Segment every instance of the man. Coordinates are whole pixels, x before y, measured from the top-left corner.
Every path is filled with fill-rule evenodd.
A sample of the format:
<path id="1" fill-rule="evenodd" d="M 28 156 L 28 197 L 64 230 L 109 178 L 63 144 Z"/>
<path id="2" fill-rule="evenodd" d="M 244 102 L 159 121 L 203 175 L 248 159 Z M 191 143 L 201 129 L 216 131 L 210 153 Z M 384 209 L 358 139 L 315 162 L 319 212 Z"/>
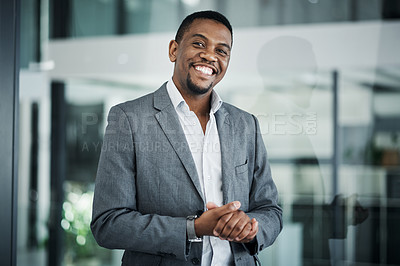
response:
<path id="1" fill-rule="evenodd" d="M 203 11 L 194 13 L 185 18 L 169 46 L 169 58 L 174 64 L 173 78 L 152 94 L 113 107 L 110 112 L 97 174 L 91 228 L 98 243 L 103 247 L 125 249 L 122 265 L 254 265 L 256 254 L 274 242 L 282 227 L 282 212 L 277 203 L 277 191 L 272 179 L 265 149 L 256 117 L 223 102 L 213 88 L 225 75 L 229 63 L 233 39 L 231 24 L 223 15 L 213 11 Z"/>

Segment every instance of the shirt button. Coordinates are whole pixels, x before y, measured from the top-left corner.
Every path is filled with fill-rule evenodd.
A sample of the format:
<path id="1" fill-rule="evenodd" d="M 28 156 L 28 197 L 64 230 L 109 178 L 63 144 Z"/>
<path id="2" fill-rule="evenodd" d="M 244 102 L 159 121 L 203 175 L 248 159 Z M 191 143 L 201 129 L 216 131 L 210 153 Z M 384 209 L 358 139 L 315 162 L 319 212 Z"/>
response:
<path id="1" fill-rule="evenodd" d="M 192 264 L 197 265 L 201 262 L 200 261 L 198 258 L 194 258 L 191 260 Z"/>

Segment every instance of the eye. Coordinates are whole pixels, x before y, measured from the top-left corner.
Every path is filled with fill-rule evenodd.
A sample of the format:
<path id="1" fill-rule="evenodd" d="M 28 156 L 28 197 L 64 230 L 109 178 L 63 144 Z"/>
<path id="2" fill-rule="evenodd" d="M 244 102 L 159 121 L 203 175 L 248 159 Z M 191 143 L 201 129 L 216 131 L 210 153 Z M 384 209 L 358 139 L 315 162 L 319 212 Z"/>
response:
<path id="1" fill-rule="evenodd" d="M 202 42 L 200 42 L 196 41 L 198 42 L 193 42 L 193 45 L 197 47 L 205 47 L 204 43 Z"/>
<path id="2" fill-rule="evenodd" d="M 218 51 L 216 52 L 224 56 L 228 56 L 228 51 L 227 51 L 223 49 L 219 49 L 215 50 Z"/>

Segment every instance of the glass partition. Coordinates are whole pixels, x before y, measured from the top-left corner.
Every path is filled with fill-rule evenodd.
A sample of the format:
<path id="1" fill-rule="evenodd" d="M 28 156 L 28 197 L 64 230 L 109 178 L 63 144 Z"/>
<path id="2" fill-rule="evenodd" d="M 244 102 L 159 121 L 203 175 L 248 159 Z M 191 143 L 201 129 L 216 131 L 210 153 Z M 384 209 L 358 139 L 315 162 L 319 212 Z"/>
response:
<path id="1" fill-rule="evenodd" d="M 399 67 L 372 69 L 342 69 L 337 71 L 338 89 L 339 166 L 337 175 L 338 191 L 334 193 L 333 168 L 333 101 L 334 71 L 301 69 L 284 71 L 268 71 L 265 81 L 257 93 L 250 94 L 245 90 L 227 90 L 222 87 L 220 93 L 222 98 L 251 112 L 259 119 L 261 129 L 268 152 L 274 178 L 280 193 L 280 202 L 284 212 L 284 230 L 274 245 L 260 254 L 261 262 L 273 265 L 340 265 L 344 263 L 355 265 L 375 264 L 388 265 L 397 263 L 400 259 L 393 246 L 398 241 L 399 203 L 399 137 L 400 111 L 397 103 L 400 98 Z M 67 99 L 70 109 L 69 114 L 76 118 L 68 120 L 69 135 L 68 150 L 74 159 L 68 163 L 74 171 L 65 186 L 66 198 L 62 225 L 66 233 L 66 262 L 77 265 L 89 257 L 95 265 L 108 265 L 114 261 L 118 266 L 120 253 L 113 253 L 97 247 L 88 231 L 88 223 L 95 171 L 89 168 L 97 166 L 98 150 L 109 106 L 122 100 L 135 98 L 152 90 L 108 86 L 82 81 L 74 81 L 67 84 Z M 292 250 L 291 257 L 285 253 Z M 85 176 L 78 181 L 80 175 Z"/>
<path id="2" fill-rule="evenodd" d="M 98 246 L 90 230 L 90 226 L 95 177 L 97 170 L 97 165 L 102 145 L 103 134 L 107 123 L 107 115 L 111 106 L 123 101 L 136 98 L 145 93 L 142 88 L 125 87 L 120 84 L 104 83 L 88 80 L 73 79 L 66 83 L 67 120 L 66 144 L 67 148 L 67 174 L 64 188 L 65 200 L 63 204 L 63 218 L 61 223 L 65 236 L 64 241 L 65 255 L 63 260 L 66 265 L 119 265 L 123 252 L 107 250 Z"/>
<path id="3" fill-rule="evenodd" d="M 38 60 L 38 29 L 32 31 L 35 36 L 30 35 L 32 24 L 39 16 L 29 13 L 38 9 L 31 3 L 22 6 L 27 15 L 21 20 L 23 28 L 21 86 L 17 265 L 48 265 L 52 247 L 61 253 L 60 265 L 121 265 L 122 251 L 101 249 L 95 242 L 89 228 L 95 176 L 108 112 L 112 105 L 136 98 L 153 91 L 170 78 L 173 65 L 168 61 L 167 46 L 181 20 L 187 13 L 201 9 L 215 9 L 223 12 L 232 20 L 235 38 L 231 61 L 226 77 L 216 88 L 223 100 L 254 114 L 258 118 L 283 209 L 284 229 L 274 244 L 259 255 L 262 264 L 280 266 L 295 265 L 399 265 L 400 180 L 400 60 L 398 53 L 399 22 L 366 21 L 398 16 L 395 1 L 285 1 L 228 1 L 166 0 L 158 1 L 120 0 L 116 1 L 102 0 L 78 1 L 70 0 L 67 25 L 71 39 L 49 41 L 47 68 L 29 68 L 31 61 Z M 52 191 L 51 181 L 60 177 L 51 173 L 52 128 L 59 123 L 51 119 L 53 82 L 62 83 L 65 126 L 59 133 L 65 139 L 65 174 L 61 189 Z M 51 218 L 55 195 L 62 195 L 59 221 Z M 59 229 L 60 245 L 48 246 L 52 227 Z"/>

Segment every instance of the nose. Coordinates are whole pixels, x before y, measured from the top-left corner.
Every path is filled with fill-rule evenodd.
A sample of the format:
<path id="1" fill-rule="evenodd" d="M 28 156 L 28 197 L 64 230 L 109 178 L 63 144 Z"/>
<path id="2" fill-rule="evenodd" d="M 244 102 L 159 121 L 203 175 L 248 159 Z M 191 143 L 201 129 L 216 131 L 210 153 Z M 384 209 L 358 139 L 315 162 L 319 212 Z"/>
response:
<path id="1" fill-rule="evenodd" d="M 209 62 L 215 62 L 217 59 L 213 50 L 211 49 L 205 49 L 207 50 L 203 50 L 200 54 L 200 57 L 204 59 Z"/>

